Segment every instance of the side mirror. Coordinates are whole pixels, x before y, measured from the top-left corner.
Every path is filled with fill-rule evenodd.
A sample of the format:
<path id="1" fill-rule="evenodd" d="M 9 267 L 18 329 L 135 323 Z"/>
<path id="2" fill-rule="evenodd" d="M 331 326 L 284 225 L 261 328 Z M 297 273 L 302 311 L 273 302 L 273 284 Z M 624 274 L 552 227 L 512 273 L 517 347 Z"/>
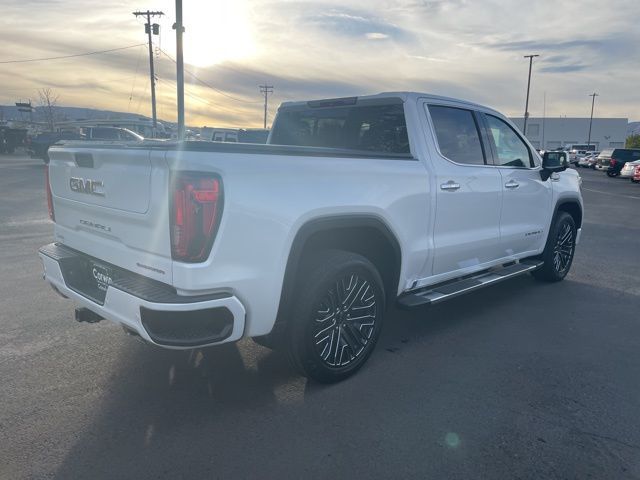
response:
<path id="1" fill-rule="evenodd" d="M 548 151 L 543 153 L 541 176 L 542 180 L 545 181 L 549 178 L 552 173 L 556 172 L 560 172 L 566 170 L 568 166 L 568 164 L 566 152 L 560 151 Z"/>

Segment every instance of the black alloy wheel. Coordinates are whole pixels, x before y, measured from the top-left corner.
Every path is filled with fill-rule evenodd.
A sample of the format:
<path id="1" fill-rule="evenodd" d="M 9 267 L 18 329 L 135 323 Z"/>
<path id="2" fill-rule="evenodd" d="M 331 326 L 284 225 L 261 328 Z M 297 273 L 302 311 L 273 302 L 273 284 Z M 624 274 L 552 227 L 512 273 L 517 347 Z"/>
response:
<path id="1" fill-rule="evenodd" d="M 575 252 L 577 233 L 576 225 L 572 216 L 566 212 L 561 211 L 556 214 L 556 218 L 552 224 L 545 248 L 541 257 L 544 263 L 542 267 L 531 273 L 534 277 L 542 281 L 555 282 L 563 280 L 570 270 Z"/>
<path id="2" fill-rule="evenodd" d="M 366 361 L 373 350 L 381 331 L 385 307 L 384 287 L 380 275 L 374 265 L 367 259 L 359 254 L 338 250 L 328 250 L 319 253 L 302 268 L 290 319 L 287 326 L 286 349 L 290 361 L 295 368 L 306 376 L 320 382 L 329 383 L 340 381 L 355 373 Z"/>

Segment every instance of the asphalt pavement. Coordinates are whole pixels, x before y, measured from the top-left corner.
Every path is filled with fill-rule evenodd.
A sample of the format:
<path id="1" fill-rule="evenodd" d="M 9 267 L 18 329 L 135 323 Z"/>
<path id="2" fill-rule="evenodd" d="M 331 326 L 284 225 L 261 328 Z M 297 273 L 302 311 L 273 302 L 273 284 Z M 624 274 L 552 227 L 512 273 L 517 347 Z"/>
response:
<path id="1" fill-rule="evenodd" d="M 379 345 L 367 364 L 355 377 L 334 386 L 316 385 L 290 371 L 283 356 L 244 340 L 237 344 L 187 352 L 168 351 L 139 343 L 108 322 L 92 325 L 75 323 L 72 303 L 57 296 L 42 279 L 37 247 L 52 241 L 52 225 L 47 219 L 42 162 L 14 156 L 0 156 L 0 479 L 289 478 L 587 479 L 640 478 L 640 185 L 581 168 L 586 209 L 583 234 L 569 277 L 559 284 L 542 284 L 527 275 L 433 307 L 408 312 L 390 311 Z"/>

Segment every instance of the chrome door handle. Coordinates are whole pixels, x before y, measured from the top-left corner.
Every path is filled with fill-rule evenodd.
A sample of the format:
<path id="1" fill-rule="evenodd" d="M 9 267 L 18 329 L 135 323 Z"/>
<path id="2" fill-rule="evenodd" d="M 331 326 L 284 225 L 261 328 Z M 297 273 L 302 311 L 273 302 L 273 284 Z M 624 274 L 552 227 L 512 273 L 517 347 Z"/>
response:
<path id="1" fill-rule="evenodd" d="M 511 180 L 505 184 L 505 187 L 509 189 L 514 189 L 520 186 L 518 182 L 514 180 Z"/>
<path id="2" fill-rule="evenodd" d="M 450 191 L 454 191 L 459 189 L 461 185 L 451 180 L 447 182 L 440 185 L 441 190 Z"/>

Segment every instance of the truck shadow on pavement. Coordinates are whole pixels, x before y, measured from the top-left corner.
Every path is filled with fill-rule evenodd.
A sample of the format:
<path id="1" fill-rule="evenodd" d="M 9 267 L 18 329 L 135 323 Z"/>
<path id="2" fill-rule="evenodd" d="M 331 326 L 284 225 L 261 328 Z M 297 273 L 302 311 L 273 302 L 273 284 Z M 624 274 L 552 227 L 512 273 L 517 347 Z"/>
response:
<path id="1" fill-rule="evenodd" d="M 55 478 L 146 478 L 150 477 L 191 478 L 264 476 L 267 472 L 261 469 L 265 463 L 273 466 L 268 475 L 286 475 L 286 465 L 273 467 L 280 455 L 314 458 L 307 439 L 298 446 L 294 438 L 327 409 L 337 408 L 351 396 L 353 402 L 361 402 L 359 387 L 365 389 L 369 403 L 345 405 L 347 409 L 376 408 L 385 385 L 393 385 L 399 372 L 403 371 L 403 382 L 413 382 L 422 391 L 425 378 L 438 376 L 432 355 L 439 355 L 439 343 L 455 343 L 458 335 L 489 329 L 500 331 L 512 323 L 555 321 L 584 314 L 584 306 L 577 300 L 603 294 L 602 289 L 568 280 L 561 285 L 540 285 L 529 277 L 523 277 L 468 295 L 462 300 L 407 312 L 391 309 L 381 338 L 368 364 L 354 377 L 337 385 L 327 386 L 313 384 L 295 374 L 289 367 L 284 356 L 244 340 L 239 343 L 188 352 L 163 350 L 123 340 L 120 369 L 114 372 L 104 389 L 103 400 L 90 414 L 94 416 L 55 474 Z M 404 404 L 395 405 L 399 412 L 415 410 L 415 394 L 410 394 Z M 337 435 L 345 425 L 329 423 L 325 429 L 329 439 Z M 412 356 L 422 355 L 425 361 L 417 368 L 414 359 L 402 358 L 406 349 L 413 349 Z M 280 441 L 289 444 L 285 453 L 279 450 Z"/>

